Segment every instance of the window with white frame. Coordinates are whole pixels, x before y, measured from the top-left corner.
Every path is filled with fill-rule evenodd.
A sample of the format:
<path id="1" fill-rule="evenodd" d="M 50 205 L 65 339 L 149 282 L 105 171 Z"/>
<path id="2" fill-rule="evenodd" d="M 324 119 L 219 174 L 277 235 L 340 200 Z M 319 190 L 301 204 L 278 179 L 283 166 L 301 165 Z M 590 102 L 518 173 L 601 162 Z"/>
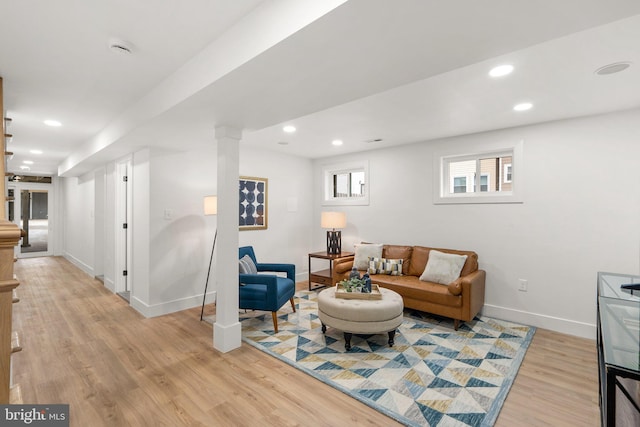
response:
<path id="1" fill-rule="evenodd" d="M 503 183 L 511 183 L 512 181 L 512 165 L 511 163 L 508 163 L 504 164 L 504 175 L 503 173 L 504 179 Z"/>
<path id="2" fill-rule="evenodd" d="M 522 176 L 515 177 L 515 166 L 522 168 L 522 141 L 509 148 L 466 154 L 454 154 L 437 156 L 434 163 L 435 180 L 436 184 L 434 203 L 522 203 L 521 193 L 516 193 L 516 189 L 521 190 L 522 186 Z"/>
<path id="3" fill-rule="evenodd" d="M 324 205 L 369 205 L 368 176 L 368 162 L 364 161 L 353 162 L 333 165 L 328 165 L 323 168 L 324 186 Z"/>

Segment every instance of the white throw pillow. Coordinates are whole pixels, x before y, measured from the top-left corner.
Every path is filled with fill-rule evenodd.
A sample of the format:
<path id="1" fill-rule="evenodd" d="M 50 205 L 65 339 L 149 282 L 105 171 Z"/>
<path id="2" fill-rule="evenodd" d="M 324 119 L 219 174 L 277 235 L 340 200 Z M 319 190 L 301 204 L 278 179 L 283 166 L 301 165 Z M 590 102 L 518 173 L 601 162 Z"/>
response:
<path id="1" fill-rule="evenodd" d="M 253 261 L 253 260 L 249 255 L 248 255 L 243 256 L 239 261 L 239 273 L 242 274 L 249 274 L 254 275 L 258 274 L 257 269 L 257 267 Z"/>
<path id="2" fill-rule="evenodd" d="M 425 269 L 420 278 L 420 280 L 447 285 L 459 278 L 462 269 L 467 258 L 467 255 L 459 255 L 440 252 L 432 249 L 429 253 L 428 261 Z"/>
<path id="3" fill-rule="evenodd" d="M 354 244 L 355 249 L 354 266 L 359 270 L 367 270 L 369 267 L 369 257 L 378 258 L 382 257 L 382 252 L 383 244 Z"/>

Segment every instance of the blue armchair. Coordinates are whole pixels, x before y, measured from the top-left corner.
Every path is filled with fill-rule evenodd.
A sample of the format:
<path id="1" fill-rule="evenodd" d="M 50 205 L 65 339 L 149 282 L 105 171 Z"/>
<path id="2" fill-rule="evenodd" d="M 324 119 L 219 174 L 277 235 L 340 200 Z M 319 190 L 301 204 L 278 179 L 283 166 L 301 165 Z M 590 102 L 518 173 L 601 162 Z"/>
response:
<path id="1" fill-rule="evenodd" d="M 239 259 L 242 259 L 246 254 L 250 257 L 258 272 L 285 272 L 287 277 L 282 277 L 277 275 L 259 274 L 239 274 L 240 289 L 239 290 L 239 309 L 245 309 L 271 311 L 275 332 L 278 333 L 277 312 L 289 299 L 294 312 L 296 311 L 293 297 L 295 293 L 295 264 L 268 263 L 258 263 L 252 246 L 239 247 Z"/>

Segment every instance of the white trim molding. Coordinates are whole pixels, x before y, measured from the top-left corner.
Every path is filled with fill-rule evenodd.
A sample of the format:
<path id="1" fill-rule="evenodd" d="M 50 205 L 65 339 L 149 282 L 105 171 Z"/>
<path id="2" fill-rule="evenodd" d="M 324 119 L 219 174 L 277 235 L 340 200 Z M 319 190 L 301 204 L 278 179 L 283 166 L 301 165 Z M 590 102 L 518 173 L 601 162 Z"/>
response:
<path id="1" fill-rule="evenodd" d="M 485 304 L 482 310 L 482 315 L 493 318 L 515 322 L 537 327 L 584 338 L 596 340 L 596 325 L 537 313 L 533 313 L 509 308 Z"/>

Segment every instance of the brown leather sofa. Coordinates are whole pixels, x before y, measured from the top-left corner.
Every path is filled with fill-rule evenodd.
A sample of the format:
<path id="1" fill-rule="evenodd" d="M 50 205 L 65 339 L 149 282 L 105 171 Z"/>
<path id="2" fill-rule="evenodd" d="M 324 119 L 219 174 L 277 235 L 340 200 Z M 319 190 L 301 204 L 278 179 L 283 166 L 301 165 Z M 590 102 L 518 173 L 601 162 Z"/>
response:
<path id="1" fill-rule="evenodd" d="M 478 269 L 478 255 L 474 252 L 416 246 L 383 245 L 382 257 L 389 259 L 403 259 L 402 276 L 395 276 L 379 274 L 370 276 L 373 283 L 396 292 L 402 296 L 405 307 L 454 319 L 454 327 L 457 331 L 460 321 L 471 321 L 484 305 L 485 283 L 486 272 Z M 458 279 L 447 285 L 423 281 L 419 280 L 428 262 L 429 254 L 432 249 L 442 252 L 468 256 Z M 334 263 L 333 276 L 333 283 L 337 283 L 344 279 L 348 279 L 354 261 L 353 257 L 337 259 Z M 361 276 L 366 271 L 360 271 Z"/>

